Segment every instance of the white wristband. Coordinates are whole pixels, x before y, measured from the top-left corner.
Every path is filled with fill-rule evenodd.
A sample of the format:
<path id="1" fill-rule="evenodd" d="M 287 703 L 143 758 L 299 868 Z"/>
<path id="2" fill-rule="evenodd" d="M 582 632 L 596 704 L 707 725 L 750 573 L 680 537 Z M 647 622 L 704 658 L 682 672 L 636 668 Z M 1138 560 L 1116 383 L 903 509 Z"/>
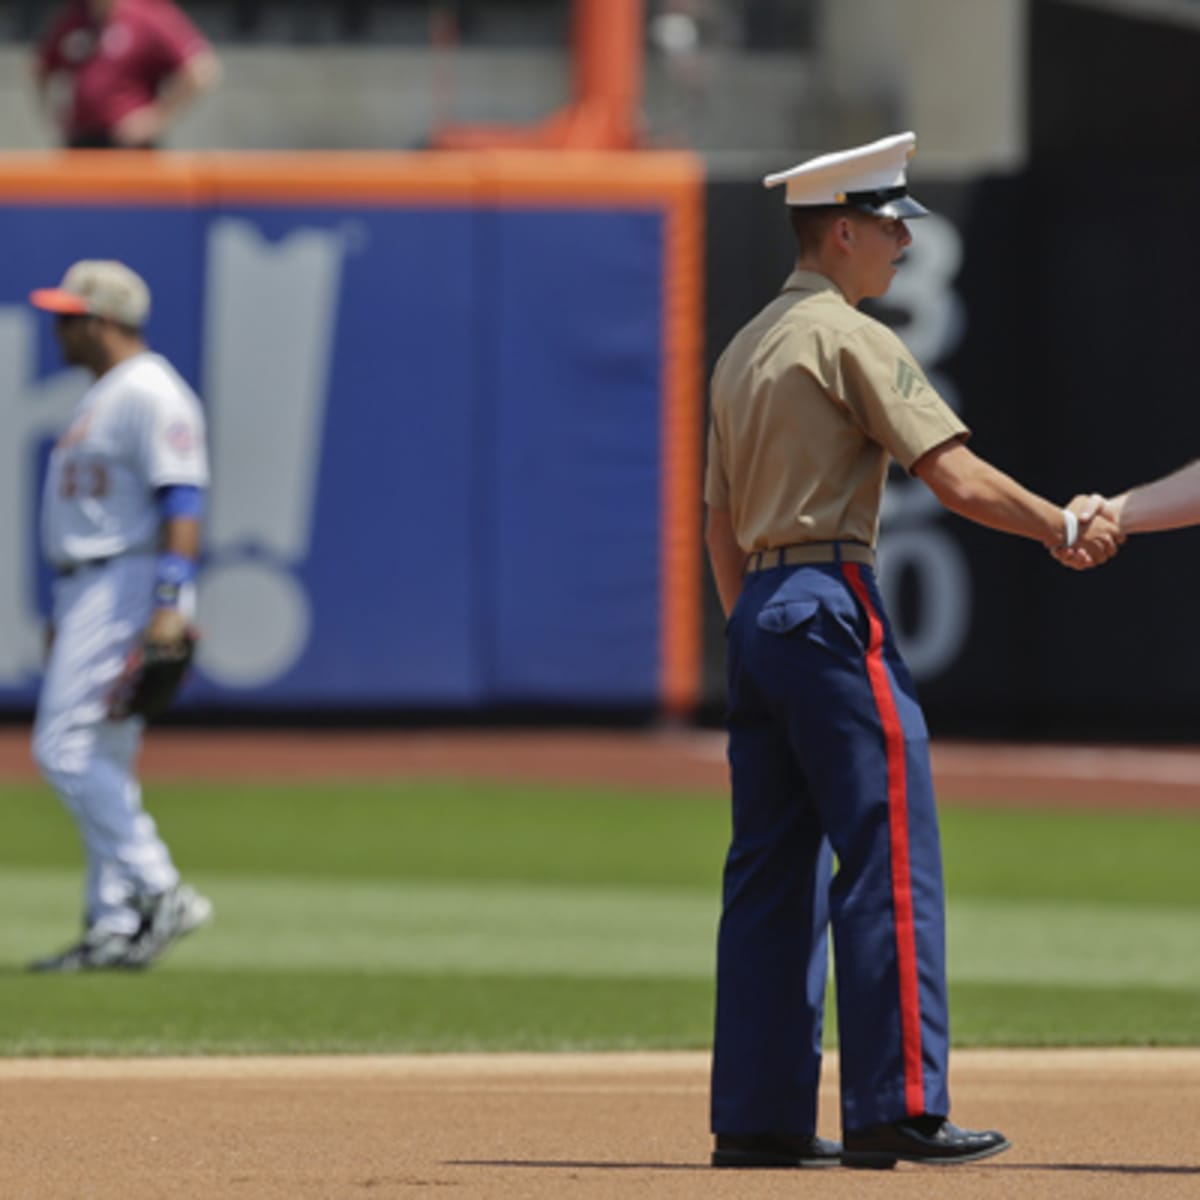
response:
<path id="1" fill-rule="evenodd" d="M 1063 509 L 1065 535 L 1063 545 L 1067 548 L 1073 547 L 1078 540 L 1079 528 L 1079 523 L 1077 515 L 1069 509 Z"/>

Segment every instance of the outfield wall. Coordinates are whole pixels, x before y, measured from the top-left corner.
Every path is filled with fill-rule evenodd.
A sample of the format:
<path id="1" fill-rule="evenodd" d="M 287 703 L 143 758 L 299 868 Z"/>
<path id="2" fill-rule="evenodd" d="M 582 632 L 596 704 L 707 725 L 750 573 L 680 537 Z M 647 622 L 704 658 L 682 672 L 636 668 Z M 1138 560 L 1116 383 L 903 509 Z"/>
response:
<path id="1" fill-rule="evenodd" d="M 49 580 L 37 557 L 35 508 L 46 451 L 86 381 L 61 369 L 49 326 L 23 299 L 80 255 L 123 256 L 149 277 L 157 298 L 150 335 L 202 392 L 212 426 L 214 485 L 201 583 L 205 640 L 183 713 L 580 711 L 721 712 L 723 621 L 702 561 L 700 484 L 705 373 L 733 331 L 779 289 L 794 251 L 778 200 L 751 175 L 707 177 L 689 155 L 95 155 L 0 158 L 0 227 L 10 266 L 0 287 L 0 712 L 26 713 L 36 693 Z M 1153 224 L 1182 230 L 1200 198 L 1200 176 L 1190 166 L 1046 160 L 1019 174 L 951 181 L 915 176 L 915 191 L 938 212 L 915 227 L 916 240 L 879 316 L 893 325 L 973 430 L 976 451 L 1046 495 L 1064 501 L 1078 490 L 1117 491 L 1195 456 L 1200 430 L 1184 356 L 1198 253 L 1187 239 L 1143 236 Z M 1062 571 L 1038 546 L 976 527 L 945 512 L 920 483 L 897 474 L 888 490 L 879 577 L 935 733 L 1019 737 L 1194 738 L 1192 600 L 1184 569 L 1200 543 L 1196 530 L 1134 539 L 1113 566 L 1086 576 Z M 1104 177 L 1106 203 L 1080 207 L 1077 180 Z"/>
<path id="2" fill-rule="evenodd" d="M 699 529 L 694 519 L 700 433 L 701 169 L 689 155 L 87 155 L 12 156 L 0 162 L 0 234 L 8 265 L 0 289 L 0 422 L 6 431 L 0 475 L 0 706 L 26 708 L 36 687 L 49 578 L 38 562 L 34 513 L 46 452 L 86 382 L 60 367 L 50 322 L 29 310 L 23 298 L 80 257 L 120 257 L 146 275 L 156 299 L 148 336 L 201 392 L 209 414 L 214 471 L 200 599 L 205 637 L 185 703 L 195 708 L 479 708 L 493 705 L 569 703 L 688 710 L 699 701 Z"/>

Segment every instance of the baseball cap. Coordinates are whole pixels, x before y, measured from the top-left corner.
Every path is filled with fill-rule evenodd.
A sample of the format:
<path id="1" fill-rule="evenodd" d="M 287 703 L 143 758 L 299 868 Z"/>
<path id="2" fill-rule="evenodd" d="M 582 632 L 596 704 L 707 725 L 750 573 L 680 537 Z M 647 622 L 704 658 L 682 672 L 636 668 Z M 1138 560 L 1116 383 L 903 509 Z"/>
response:
<path id="1" fill-rule="evenodd" d="M 830 206 L 843 205 L 885 217 L 908 218 L 928 215 L 928 210 L 907 193 L 906 168 L 916 149 L 916 135 L 911 131 L 890 136 L 868 144 L 815 157 L 789 169 L 766 176 L 762 183 L 769 188 L 786 184 L 786 203 L 790 206 Z"/>
<path id="2" fill-rule="evenodd" d="M 141 328 L 148 317 L 150 309 L 150 291 L 144 280 L 130 268 L 115 260 L 83 260 L 73 264 L 67 271 L 58 287 L 38 289 L 30 293 L 29 301 L 36 308 L 53 313 L 94 315 L 107 318 L 129 326 Z"/>

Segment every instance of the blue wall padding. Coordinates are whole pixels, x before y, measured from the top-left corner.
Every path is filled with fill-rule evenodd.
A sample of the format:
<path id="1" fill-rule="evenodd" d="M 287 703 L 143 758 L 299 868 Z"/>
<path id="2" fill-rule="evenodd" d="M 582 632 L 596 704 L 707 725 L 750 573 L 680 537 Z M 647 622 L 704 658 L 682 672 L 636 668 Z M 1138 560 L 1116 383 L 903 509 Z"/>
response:
<path id="1" fill-rule="evenodd" d="M 273 563 L 300 586 L 313 616 L 311 637 L 281 674 L 247 687 L 195 671 L 185 703 L 229 707 L 479 707 L 499 703 L 652 704 L 658 692 L 663 213 L 624 209 L 260 205 L 134 208 L 64 204 L 40 208 L 0 206 L 0 240 L 7 248 L 0 308 L 23 311 L 28 290 L 55 282 L 75 257 L 123 258 L 147 277 L 156 298 L 151 338 L 204 396 L 206 247 L 214 223 L 231 218 L 250 224 L 270 243 L 304 229 L 345 236 L 310 543 L 300 562 Z M 0 707 L 25 708 L 36 695 L 37 667 L 0 677 Z M 204 567 L 270 558 L 269 547 L 209 543 Z M 20 519 L 34 530 L 44 439 L 24 448 L 31 484 Z M 61 370 L 46 318 L 36 321 L 36 361 L 42 382 Z M 30 610 L 44 603 L 46 576 L 25 563 Z M 280 471 L 271 442 L 256 448 L 264 474 Z M 232 412 L 210 412 L 211 421 L 237 420 Z M 20 399 L 0 396 L 0 414 Z M 206 637 L 230 634 L 208 623 Z"/>
<path id="2" fill-rule="evenodd" d="M 661 222 L 654 213 L 506 212 L 496 218 L 495 320 L 487 326 L 496 365 L 488 384 L 496 426 L 494 646 L 490 684 L 495 696 L 514 702 L 563 695 L 594 702 L 654 701 L 657 679 L 661 330 Z"/>

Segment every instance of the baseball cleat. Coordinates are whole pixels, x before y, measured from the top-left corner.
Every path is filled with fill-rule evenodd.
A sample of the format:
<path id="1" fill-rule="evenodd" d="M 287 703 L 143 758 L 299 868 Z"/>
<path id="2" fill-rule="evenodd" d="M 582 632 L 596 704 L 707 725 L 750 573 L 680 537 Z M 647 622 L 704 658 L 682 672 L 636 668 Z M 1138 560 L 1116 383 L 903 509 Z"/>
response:
<path id="1" fill-rule="evenodd" d="M 130 935 L 109 931 L 89 929 L 80 942 L 56 954 L 30 962 L 28 969 L 35 972 L 72 973 L 91 970 L 120 969 L 131 965 L 128 960 L 135 938 Z"/>
<path id="2" fill-rule="evenodd" d="M 210 922 L 214 913 L 211 901 L 186 884 L 179 884 L 156 896 L 148 898 L 142 927 L 129 949 L 124 966 L 145 967 L 157 961 L 170 946 L 180 938 Z"/>

